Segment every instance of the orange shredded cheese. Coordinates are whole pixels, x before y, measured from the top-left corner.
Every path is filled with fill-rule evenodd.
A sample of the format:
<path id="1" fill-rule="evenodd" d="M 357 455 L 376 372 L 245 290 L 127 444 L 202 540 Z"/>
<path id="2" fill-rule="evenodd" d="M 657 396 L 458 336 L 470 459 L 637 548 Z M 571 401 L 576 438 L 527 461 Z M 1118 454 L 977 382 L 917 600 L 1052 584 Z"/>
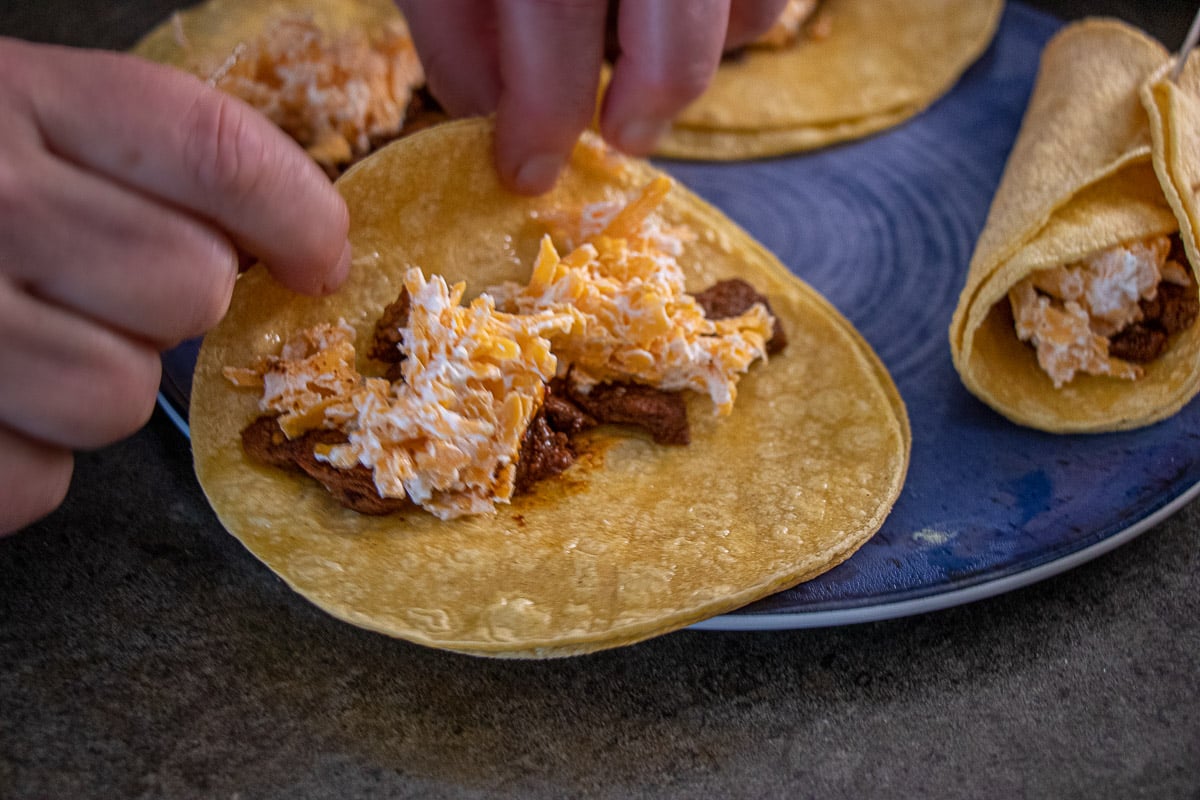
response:
<path id="1" fill-rule="evenodd" d="M 828 12 L 818 13 L 819 0 L 788 0 L 772 27 L 753 42 L 751 46 L 776 49 L 783 48 L 805 38 L 820 39 L 827 38 L 831 32 L 831 20 Z"/>
<path id="2" fill-rule="evenodd" d="M 1187 285 L 1187 276 L 1180 266 L 1167 260 L 1171 243 L 1168 237 L 1161 236 L 1104 250 L 1077 263 L 1038 271 L 1014 286 L 1009 293 L 1017 336 L 1035 346 L 1040 366 L 1052 379 L 1056 388 L 1060 388 L 1081 372 L 1133 380 L 1141 377 L 1144 371 L 1136 365 L 1108 355 L 1111 337 L 1144 317 L 1139 301 L 1155 299 L 1159 284 L 1165 279 Z"/>
<path id="3" fill-rule="evenodd" d="M 224 367 L 223 375 L 236 386 L 263 389 L 259 407 L 262 412 L 278 414 L 281 427 L 290 438 L 320 426 L 319 413 L 333 400 L 344 396 L 361 384 L 362 377 L 354 366 L 354 329 L 342 320 L 335 324 L 321 324 L 298 332 L 285 343 L 279 355 L 263 357 L 249 368 Z"/>
<path id="4" fill-rule="evenodd" d="M 587 238 L 562 258 L 549 237 L 544 237 L 527 285 L 502 285 L 463 306 L 465 284 L 448 285 L 440 276 L 425 277 L 417 267 L 408 268 L 404 280 L 410 310 L 398 336 L 404 354 L 399 381 L 363 376 L 355 369 L 354 330 L 343 321 L 315 326 L 292 335 L 278 356 L 263 357 L 248 368 L 225 367 L 224 375 L 234 386 L 261 389 L 260 410 L 279 415 L 279 424 L 290 439 L 317 427 L 345 432 L 347 443 L 317 446 L 316 457 L 339 468 L 368 467 L 381 497 L 409 499 L 442 519 L 487 512 L 512 498 L 522 437 L 544 401 L 547 382 L 568 372 L 583 389 L 605 380 L 636 381 L 671 390 L 686 388 L 709 394 L 720 413 L 728 413 L 734 401 L 738 376 L 764 354 L 774 321 L 760 303 L 738 317 L 711 321 L 684 287 L 683 271 L 677 261 L 686 232 L 666 227 L 654 214 L 672 184 L 664 177 L 653 182 L 630 203 L 612 202 L 575 216 Z"/>
<path id="5" fill-rule="evenodd" d="M 424 73 L 404 22 L 393 20 L 372 38 L 361 32 L 332 39 L 313 23 L 310 15 L 294 14 L 277 19 L 260 37 L 244 44 L 236 55 L 211 77 L 215 86 L 250 103 L 296 140 L 325 168 L 340 166 L 368 153 L 374 142 L 399 135 L 413 90 L 424 84 Z"/>
<path id="6" fill-rule="evenodd" d="M 719 413 L 728 415 L 736 397 L 736 382 L 755 360 L 765 357 L 765 343 L 770 337 L 774 320 L 760 303 L 739 316 L 711 321 L 684 287 L 684 273 L 677 260 L 683 245 L 680 233 L 665 227 L 652 215 L 670 190 L 671 180 L 660 176 L 629 204 L 605 203 L 578 213 L 581 243 L 561 258 L 549 236 L 544 238 L 529 282 L 524 287 L 509 283 L 490 290 L 500 307 L 526 313 L 553 311 L 569 314 L 575 322 L 569 330 L 551 336 L 555 352 L 560 358 L 560 375 L 567 369 L 582 391 L 604 381 L 634 381 L 670 391 L 688 389 L 709 395 Z"/>

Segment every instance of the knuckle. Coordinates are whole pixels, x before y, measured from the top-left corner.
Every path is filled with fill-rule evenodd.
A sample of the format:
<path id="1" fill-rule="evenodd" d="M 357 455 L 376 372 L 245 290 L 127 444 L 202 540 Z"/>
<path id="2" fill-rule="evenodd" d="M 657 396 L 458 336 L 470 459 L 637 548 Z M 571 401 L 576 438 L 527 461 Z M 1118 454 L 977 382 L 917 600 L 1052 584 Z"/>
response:
<path id="1" fill-rule="evenodd" d="M 70 451 L 36 444 L 23 439 L 6 442 L 6 453 L 0 457 L 0 476 L 3 480 L 0 486 L 0 536 L 12 533 L 48 514 L 62 504 L 66 496 L 72 477 L 74 461 Z"/>
<path id="2" fill-rule="evenodd" d="M 170 265 L 173 272 L 158 301 L 170 307 L 169 313 L 155 315 L 153 323 L 147 327 L 149 337 L 161 348 L 169 348 L 181 340 L 205 333 L 223 317 L 231 298 L 238 271 L 238 258 L 236 249 L 230 240 L 219 230 L 199 220 L 191 220 L 176 238 L 179 257 Z"/>
<path id="3" fill-rule="evenodd" d="M 261 173 L 256 167 L 265 159 L 267 146 L 260 126 L 255 124 L 254 113 L 235 99 L 215 90 L 206 89 L 198 95 L 191 109 L 186 128 L 189 132 L 183 152 L 183 163 L 199 186 L 221 202 L 236 202 L 253 195 Z"/>
<path id="4" fill-rule="evenodd" d="M 687 64 L 676 70 L 651 78 L 649 89 L 662 109 L 673 112 L 700 96 L 707 87 L 711 77 L 711 72 L 706 64 Z"/>
<path id="5" fill-rule="evenodd" d="M 237 262 L 236 255 L 231 245 L 224 241 L 218 241 L 213 246 L 214 251 L 204 269 L 196 270 L 196 274 L 199 278 L 199 284 L 188 299 L 191 306 L 190 320 L 181 332 L 182 339 L 202 334 L 217 324 L 227 311 L 237 274 Z"/>
<path id="6" fill-rule="evenodd" d="M 29 193 L 22 176 L 23 172 L 17 165 L 14 158 L 9 158 L 0 149 L 0 220 L 11 220 L 14 216 L 28 201 Z"/>
<path id="7" fill-rule="evenodd" d="M 4 463 L 6 431 L 20 442 L 40 441 L 54 447 L 73 449 L 106 445 L 135 431 L 150 417 L 157 395 L 161 366 L 157 350 L 141 340 L 72 313 L 32 300 L 0 279 L 0 373 L 22 375 L 22 380 L 0 382 L 0 467 Z M 28 443 L 23 449 L 27 456 L 37 455 Z"/>
<path id="8" fill-rule="evenodd" d="M 107 444 L 134 433 L 148 421 L 153 411 L 161 374 L 161 366 L 157 352 L 148 347 L 140 346 L 135 348 L 135 354 L 125 361 L 125 371 L 124 386 L 119 389 L 123 403 L 116 407 L 115 424 L 102 444 Z"/>
<path id="9" fill-rule="evenodd" d="M 0 141 L 12 146 L 0 145 L 0 225 L 11 232 L 21 230 L 24 224 L 18 221 L 28 217 L 29 210 L 46 191 L 37 185 L 35 175 L 44 173 L 45 162 L 41 159 L 42 153 L 31 154 L 23 148 L 19 148 L 13 141 L 16 137 L 9 137 L 2 120 L 0 120 Z M 0 109 L 4 101 L 0 99 Z"/>
<path id="10" fill-rule="evenodd" d="M 147 346 L 130 342 L 128 347 L 122 348 L 99 360 L 94 366 L 99 378 L 90 382 L 90 390 L 78 396 L 74 413 L 85 418 L 77 423 L 74 447 L 89 448 L 105 446 L 132 434 L 142 427 L 151 416 L 156 399 L 161 368 L 157 352 Z"/>
<path id="11" fill-rule="evenodd" d="M 699 57 L 679 63 L 633 62 L 623 76 L 629 95 L 636 98 L 636 105 L 644 116 L 671 117 L 702 94 L 709 84 L 714 67 Z"/>

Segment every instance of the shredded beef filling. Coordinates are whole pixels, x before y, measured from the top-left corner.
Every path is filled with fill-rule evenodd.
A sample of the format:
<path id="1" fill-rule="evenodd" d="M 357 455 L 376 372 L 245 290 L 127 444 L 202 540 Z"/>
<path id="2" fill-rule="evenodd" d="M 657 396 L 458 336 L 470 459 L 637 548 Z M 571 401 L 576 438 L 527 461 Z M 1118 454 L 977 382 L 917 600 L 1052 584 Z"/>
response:
<path id="1" fill-rule="evenodd" d="M 766 344 L 766 353 L 773 355 L 783 350 L 787 344 L 787 336 L 778 317 L 774 313 L 766 297 L 758 292 L 752 285 L 741 279 L 736 278 L 721 281 L 693 296 L 704 310 L 707 317 L 711 319 L 723 319 L 737 316 L 747 311 L 756 303 L 761 303 L 774 319 L 771 339 Z"/>
<path id="2" fill-rule="evenodd" d="M 1184 330 L 1191 326 L 1200 314 L 1200 297 L 1192 270 L 1188 268 L 1189 285 L 1185 286 L 1164 281 L 1158 286 L 1155 298 L 1151 300 L 1142 299 L 1139 304 L 1144 318 L 1130 325 L 1110 340 L 1110 355 L 1138 363 L 1147 363 L 1159 357 L 1166 347 L 1170 335 Z M 1183 265 L 1189 265 L 1180 237 L 1174 234 L 1169 259 Z"/>
<path id="3" fill-rule="evenodd" d="M 370 515 L 382 515 L 396 512 L 409 505 L 407 500 L 381 497 L 376 488 L 371 470 L 360 465 L 348 470 L 339 469 L 317 459 L 313 450 L 320 444 L 340 444 L 347 440 L 346 434 L 336 430 L 316 429 L 289 440 L 280 428 L 276 417 L 265 415 L 257 418 L 242 431 L 242 442 L 244 450 L 251 459 L 272 467 L 299 470 L 321 483 L 339 503 L 359 513 Z"/>
<path id="4" fill-rule="evenodd" d="M 552 391 L 556 396 L 573 404 L 586 416 L 595 420 L 597 424 L 620 424 L 633 426 L 646 431 L 657 444 L 687 445 L 690 441 L 686 404 L 681 392 L 671 392 L 635 383 L 605 383 L 594 386 L 586 395 L 567 378 L 568 380 L 556 380 L 552 385 Z"/>
<path id="5" fill-rule="evenodd" d="M 1039 366 L 1060 386 L 1080 372 L 1135 379 L 1144 374 L 1140 366 L 1158 359 L 1169 345 L 1169 337 L 1192 326 L 1200 314 L 1200 302 L 1195 275 L 1178 233 L 1108 250 L 1077 264 L 1036 273 L 1009 292 L 1018 336 L 1037 350 Z"/>
<path id="6" fill-rule="evenodd" d="M 402 138 L 442 122 L 447 121 L 450 117 L 426 87 L 414 90 L 407 109 L 403 126 L 397 138 Z M 387 143 L 387 140 L 376 144 L 376 149 Z"/>
<path id="7" fill-rule="evenodd" d="M 407 326 L 410 309 L 410 299 L 406 289 L 402 289 L 397 299 L 385 307 L 375 327 L 369 356 L 388 365 L 385 376 L 390 381 L 398 381 L 401 376 L 401 365 L 406 355 L 401 348 L 402 342 L 399 329 Z"/>
<path id="8" fill-rule="evenodd" d="M 574 463 L 576 454 L 566 433 L 554 430 L 548 422 L 546 406 L 543 407 L 528 426 L 522 438 L 516 474 L 514 491 L 517 495 L 529 491 L 535 483 L 560 474 Z"/>
<path id="9" fill-rule="evenodd" d="M 602 424 L 628 425 L 642 429 L 659 445 L 686 445 L 691 441 L 684 394 L 633 383 L 603 383 L 584 393 L 568 378 L 554 380 L 546 389 L 544 401 L 522 438 L 514 492 L 525 494 L 538 482 L 562 473 L 574 463 L 577 454 L 569 438 Z M 263 415 L 251 422 L 242 432 L 242 446 L 250 459 L 269 466 L 302 471 L 322 484 L 339 503 L 362 514 L 377 515 L 393 513 L 410 505 L 408 500 L 380 497 L 370 469 L 361 465 L 345 471 L 315 458 L 315 446 L 345 443 L 348 436 L 337 430 L 316 429 L 289 440 L 280 428 L 275 416 Z M 376 325 L 369 356 L 388 365 L 387 378 L 398 381 L 404 357 L 399 329 L 407 325 L 411 300 L 404 290 L 386 307 Z M 742 279 L 722 280 L 694 297 L 710 319 L 735 317 L 760 302 L 771 312 L 767 299 Z M 775 355 L 787 345 L 787 336 L 776 317 L 767 352 Z"/>

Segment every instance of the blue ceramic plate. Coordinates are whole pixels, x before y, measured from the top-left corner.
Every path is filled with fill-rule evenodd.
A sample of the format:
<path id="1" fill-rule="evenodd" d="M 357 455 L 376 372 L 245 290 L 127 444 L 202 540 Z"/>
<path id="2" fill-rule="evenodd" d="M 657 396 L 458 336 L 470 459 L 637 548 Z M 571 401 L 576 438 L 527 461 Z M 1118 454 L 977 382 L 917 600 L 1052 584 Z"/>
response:
<path id="1" fill-rule="evenodd" d="M 911 415 L 914 451 L 906 487 L 881 531 L 844 564 L 812 581 L 696 626 L 708 629 L 773 629 L 847 624 L 945 608 L 1026 585 L 1089 560 L 1138 535 L 1200 492 L 1200 403 L 1193 402 L 1172 419 L 1141 431 L 1093 436 L 1052 436 L 1014 426 L 971 397 L 962 387 L 951 363 L 946 333 L 972 251 L 1020 123 L 1043 45 L 1061 23 L 1053 18 L 1011 2 L 993 46 L 948 95 L 915 120 L 874 138 L 813 153 L 735 165 L 667 162 L 661 166 L 735 219 L 841 310 L 875 348 L 895 378 Z M 197 345 L 194 341 L 166 354 L 161 403 L 185 432 L 187 401 Z"/>

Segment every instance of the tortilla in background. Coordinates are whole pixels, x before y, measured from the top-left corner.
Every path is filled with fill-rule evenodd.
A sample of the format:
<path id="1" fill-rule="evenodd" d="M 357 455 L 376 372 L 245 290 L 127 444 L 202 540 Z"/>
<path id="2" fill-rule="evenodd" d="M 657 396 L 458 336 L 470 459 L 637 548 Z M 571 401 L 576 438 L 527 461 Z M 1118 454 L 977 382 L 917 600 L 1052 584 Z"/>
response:
<path id="1" fill-rule="evenodd" d="M 825 0 L 821 10 L 832 19 L 829 37 L 803 40 L 783 49 L 749 49 L 737 58 L 724 60 L 707 91 L 678 117 L 656 152 L 665 157 L 719 160 L 736 160 L 808 150 L 864 136 L 896 125 L 925 109 L 948 90 L 987 47 L 996 32 L 1003 5 L 1002 0 Z"/>
<path id="2" fill-rule="evenodd" d="M 178 67 L 206 77 L 223 64 L 235 51 L 238 45 L 261 35 L 272 21 L 297 13 L 311 14 L 313 23 L 327 35 L 334 36 L 352 31 L 369 31 L 382 28 L 387 22 L 402 19 L 392 0 L 207 0 L 198 5 L 178 13 L 152 30 L 131 49 L 133 53 L 153 61 Z"/>
<path id="3" fill-rule="evenodd" d="M 540 210 L 633 194 L 657 173 L 649 164 L 607 154 L 620 173 L 597 162 L 598 144 L 581 144 L 557 187 L 544 198 L 521 198 L 502 189 L 493 171 L 490 122 L 469 120 L 438 127 L 392 144 L 355 166 L 336 184 L 349 203 L 354 261 L 349 281 L 333 296 L 309 299 L 286 292 L 258 266 L 240 278 L 228 316 L 204 341 L 195 375 L 190 420 L 197 475 L 223 524 L 294 589 L 339 619 L 423 644 L 481 655 L 527 657 L 570 655 L 630 643 L 722 613 L 822 573 L 851 555 L 879 528 L 899 494 L 906 472 L 911 438 L 905 408 L 883 365 L 848 322 L 735 224 L 682 187 L 675 186 L 661 212 L 669 222 L 688 224 L 698 235 L 681 257 L 692 292 L 725 277 L 742 276 L 767 295 L 789 334 L 789 347 L 743 377 L 732 416 L 716 418 L 706 397 L 689 404 L 693 442 L 685 447 L 657 446 L 645 437 L 602 430 L 588 441 L 583 461 L 493 514 L 442 522 L 420 509 L 385 517 L 366 517 L 340 507 L 314 481 L 247 461 L 238 431 L 258 414 L 255 393 L 235 390 L 220 376 L 223 365 L 247 365 L 259 354 L 277 352 L 281 340 L 296 329 L 342 316 L 359 330 L 358 352 L 363 354 L 375 318 L 397 294 L 407 265 L 468 283 L 468 296 L 505 279 L 525 280 L 542 228 L 530 218 Z"/>
<path id="4" fill-rule="evenodd" d="M 1092 432 L 1138 428 L 1173 415 L 1200 390 L 1200 324 L 1174 336 L 1165 352 L 1145 367 L 1145 375 L 1136 382 L 1082 374 L 1058 390 L 1038 365 L 1035 350 L 1017 339 L 1006 300 L 1008 289 L 1037 270 L 1072 263 L 1103 249 L 1179 230 L 1195 268 L 1195 192 L 1189 188 L 1185 202 L 1175 188 L 1163 194 L 1170 173 L 1195 187 L 1197 119 L 1165 109 L 1196 105 L 1197 64 L 1188 67 L 1183 90 L 1148 94 L 1150 77 L 1164 68 L 1170 56 L 1160 44 L 1122 22 L 1092 19 L 1066 27 L 1046 46 L 1031 101 L 980 238 L 951 324 L 950 343 L 956 369 L 968 390 L 1014 422 L 1052 432 Z M 1159 112 L 1152 148 L 1151 121 L 1142 98 L 1173 95 Z M 1192 157 L 1184 160 L 1178 146 L 1181 141 L 1191 141 Z"/>

